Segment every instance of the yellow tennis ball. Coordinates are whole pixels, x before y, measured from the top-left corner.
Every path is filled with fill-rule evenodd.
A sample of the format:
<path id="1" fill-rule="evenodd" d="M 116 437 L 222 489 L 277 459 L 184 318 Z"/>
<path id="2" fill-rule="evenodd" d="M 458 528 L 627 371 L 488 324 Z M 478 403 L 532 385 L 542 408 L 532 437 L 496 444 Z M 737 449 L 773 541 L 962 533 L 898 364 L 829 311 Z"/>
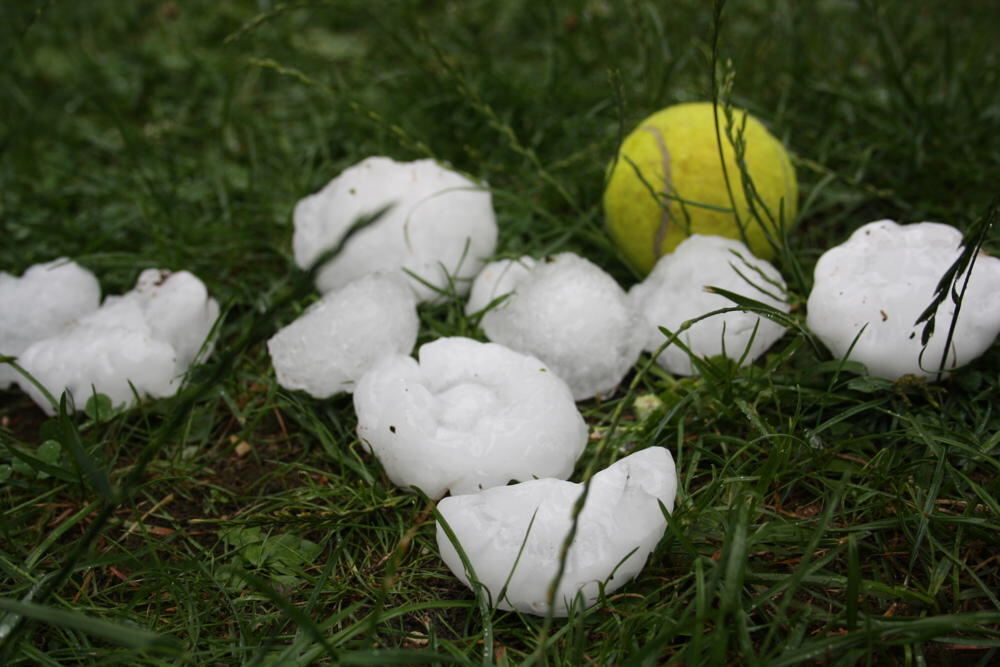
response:
<path id="1" fill-rule="evenodd" d="M 769 260 L 776 254 L 767 234 L 780 243 L 780 225 L 789 227 L 797 217 L 798 191 L 794 168 L 784 147 L 760 122 L 742 110 L 734 109 L 730 125 L 721 106 L 717 109 L 723 157 L 721 160 L 711 102 L 677 104 L 650 115 L 624 140 L 611 170 L 603 200 L 606 221 L 612 237 L 628 261 L 638 270 L 648 274 L 660 256 L 669 252 L 691 234 L 716 235 L 745 241 L 756 256 Z M 727 127 L 741 149 L 745 169 L 740 169 L 733 143 L 727 136 Z M 752 187 L 752 206 L 748 204 L 744 170 Z"/>

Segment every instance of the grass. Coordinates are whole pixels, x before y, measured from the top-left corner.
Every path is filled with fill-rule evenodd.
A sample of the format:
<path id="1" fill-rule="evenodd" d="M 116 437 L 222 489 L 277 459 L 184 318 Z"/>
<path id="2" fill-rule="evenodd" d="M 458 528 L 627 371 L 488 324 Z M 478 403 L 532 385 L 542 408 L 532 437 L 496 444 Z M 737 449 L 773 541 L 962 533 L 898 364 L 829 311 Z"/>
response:
<path id="1" fill-rule="evenodd" d="M 800 325 L 815 258 L 859 225 L 878 218 L 945 221 L 979 234 L 987 251 L 1000 249 L 997 236 L 982 226 L 1000 174 L 1000 56 L 993 46 L 1000 10 L 991 3 L 960 1 L 730 2 L 720 12 L 700 1 L 404 2 L 39 2 L 0 4 L 0 234 L 0 268 L 15 273 L 63 254 L 97 273 L 106 294 L 124 291 L 147 266 L 187 269 L 204 279 L 225 308 L 217 352 L 175 399 L 49 420 L 19 392 L 0 396 L 0 662 L 7 664 L 412 664 L 416 663 L 579 664 L 991 664 L 1000 659 L 1000 415 L 1000 347 L 940 384 L 888 383 L 858 374 L 814 347 L 799 326 L 751 368 L 711 363 L 704 378 L 677 378 L 639 362 L 630 391 L 580 407 L 597 436 L 576 470 L 605 466 L 622 449 L 666 445 L 677 459 L 681 491 L 665 537 L 638 579 L 590 610 L 559 621 L 489 610 L 451 575 L 435 554 L 433 504 L 393 488 L 356 438 L 350 398 L 319 401 L 277 388 L 262 341 L 310 302 L 311 290 L 290 259 L 291 207 L 345 167 L 372 153 L 408 159 L 432 156 L 490 183 L 501 225 L 500 256 L 574 250 L 600 264 L 626 286 L 636 282 L 604 232 L 599 202 L 605 168 L 624 132 L 650 112 L 673 102 L 712 98 L 714 81 L 732 77 L 731 101 L 762 118 L 792 151 L 801 183 L 802 211 L 781 261 Z M 421 310 L 422 340 L 476 332 L 455 299 Z M 657 395 L 663 408 L 642 419 L 632 399 Z"/>

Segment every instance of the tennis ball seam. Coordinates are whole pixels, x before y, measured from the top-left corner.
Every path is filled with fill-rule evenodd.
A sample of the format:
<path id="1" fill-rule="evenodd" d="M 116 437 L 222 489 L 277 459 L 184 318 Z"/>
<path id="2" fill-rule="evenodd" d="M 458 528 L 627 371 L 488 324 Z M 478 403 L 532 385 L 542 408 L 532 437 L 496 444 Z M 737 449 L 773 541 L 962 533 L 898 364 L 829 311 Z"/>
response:
<path id="1" fill-rule="evenodd" d="M 668 200 L 660 203 L 661 212 L 659 224 L 653 238 L 653 249 L 655 258 L 662 255 L 662 248 L 672 220 L 669 203 L 669 199 L 672 194 L 671 161 L 670 153 L 666 145 L 664 137 L 660 129 L 654 126 L 644 126 L 643 130 L 652 134 L 659 148 L 663 173 L 663 196 Z"/>

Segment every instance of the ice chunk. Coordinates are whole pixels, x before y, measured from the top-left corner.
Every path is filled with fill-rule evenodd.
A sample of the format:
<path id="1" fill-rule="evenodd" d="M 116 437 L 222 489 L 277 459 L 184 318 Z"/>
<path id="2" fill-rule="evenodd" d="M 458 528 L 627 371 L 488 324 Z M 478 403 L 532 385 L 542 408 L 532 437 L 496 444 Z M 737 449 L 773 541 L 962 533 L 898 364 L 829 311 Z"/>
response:
<path id="1" fill-rule="evenodd" d="M 317 398 L 325 398 L 340 392 L 353 392 L 356 383 L 369 368 L 382 357 L 391 354 L 409 355 L 415 345 L 419 324 L 414 293 L 398 276 L 371 274 L 350 283 L 341 289 L 329 292 L 296 320 L 276 333 L 267 343 L 280 386 L 290 389 L 300 389 Z"/>
<path id="2" fill-rule="evenodd" d="M 587 428 L 565 383 L 537 359 L 494 344 L 456 337 L 440 339 L 420 347 L 419 360 L 399 355 L 384 358 L 362 377 L 354 394 L 359 436 L 380 460 L 389 478 L 400 487 L 415 486 L 434 499 L 448 492 L 465 493 L 534 477 L 568 477 L 587 440 Z"/>
<path id="3" fill-rule="evenodd" d="M 347 169 L 318 192 L 301 200 L 295 208 L 293 245 L 296 263 L 306 269 L 326 250 L 338 243 L 357 219 L 373 214 L 387 206 L 392 206 L 382 217 L 352 237 L 341 253 L 326 264 L 317 276 L 317 287 L 322 293 L 341 287 L 357 278 L 374 271 L 408 273 L 419 277 L 408 281 L 421 302 L 437 300 L 438 290 L 448 288 L 452 282 L 459 293 L 466 293 L 471 279 L 495 251 L 497 230 L 490 192 L 482 186 L 430 160 L 401 163 L 385 157 L 370 157 Z"/>
<path id="4" fill-rule="evenodd" d="M 175 393 L 180 373 L 173 348 L 166 342 L 152 338 L 148 327 L 137 328 L 129 325 L 116 326 L 98 322 L 80 322 L 68 331 L 32 345 L 24 353 L 22 366 L 57 399 L 64 390 L 73 397 L 76 407 L 81 408 L 94 392 L 107 395 L 115 405 L 132 403 L 134 395 L 130 382 L 139 396 L 164 397 Z M 20 384 L 27 394 L 51 416 L 55 410 L 42 393 L 32 384 L 23 379 Z"/>
<path id="5" fill-rule="evenodd" d="M 814 285 L 807 302 L 807 324 L 837 358 L 846 358 L 864 364 L 869 374 L 893 380 L 910 374 L 936 380 L 956 305 L 949 297 L 936 310 L 936 331 L 924 350 L 921 339 L 923 325 L 915 322 L 932 301 L 937 283 L 962 252 L 962 232 L 946 224 L 927 222 L 902 225 L 890 220 L 879 220 L 858 228 L 846 242 L 825 252 L 815 266 Z M 1000 331 L 1000 259 L 979 254 L 971 272 L 945 365 L 947 370 L 970 362 L 987 350 Z M 957 284 L 965 285 L 965 274 Z"/>
<path id="6" fill-rule="evenodd" d="M 637 359 L 645 342 L 642 316 L 629 304 L 624 291 L 609 275 L 591 262 L 572 253 L 560 253 L 540 262 L 529 272 L 514 276 L 509 288 L 514 290 L 509 298 L 484 315 L 481 324 L 488 338 L 520 352 L 538 357 L 568 383 L 576 401 L 611 393 Z"/>
<path id="7" fill-rule="evenodd" d="M 22 366 L 57 399 L 66 390 L 79 409 L 94 392 L 106 394 L 114 405 L 130 404 L 136 396 L 165 397 L 176 392 L 183 374 L 202 348 L 219 314 L 218 304 L 210 297 L 201 281 L 186 271 L 174 273 L 151 268 L 141 274 L 135 288 L 124 295 L 108 297 L 99 309 L 81 318 L 58 334 L 34 343 L 25 350 L 21 357 Z M 55 411 L 42 392 L 25 379 L 18 383 L 42 409 L 51 414 Z"/>
<path id="8" fill-rule="evenodd" d="M 661 326 L 676 333 L 684 322 L 716 310 L 736 306 L 724 296 L 704 290 L 708 286 L 719 287 L 769 305 L 783 312 L 790 311 L 784 295 L 785 283 L 779 272 L 769 263 L 754 256 L 742 242 L 721 237 L 695 234 L 686 239 L 672 252 L 660 258 L 648 277 L 629 291 L 629 298 L 646 319 L 645 349 L 653 354 L 668 339 L 658 330 Z M 722 355 L 752 363 L 783 335 L 786 328 L 775 322 L 747 310 L 715 315 L 697 322 L 679 335 L 679 340 L 699 357 Z M 656 362 L 672 373 L 684 375 L 698 374 L 690 356 L 678 346 L 670 345 L 659 356 Z"/>
<path id="9" fill-rule="evenodd" d="M 58 334 L 80 317 L 97 309 L 100 303 L 100 287 L 98 281 L 90 271 L 65 258 L 61 258 L 54 261 L 32 266 L 19 278 L 0 271 L 0 355 L 18 356 L 34 342 Z M 7 364 L 0 364 L 0 389 L 5 389 L 23 377 Z"/>
<path id="10" fill-rule="evenodd" d="M 453 532 L 470 562 L 479 582 L 488 590 L 494 605 L 500 608 L 545 616 L 549 611 L 545 596 L 557 573 L 560 550 L 571 528 L 573 507 L 583 491 L 583 484 L 551 479 L 539 479 L 467 495 L 452 496 L 439 501 L 438 510 Z M 608 594 L 637 576 L 667 527 L 659 503 L 672 512 L 677 488 L 676 468 L 668 450 L 653 446 L 626 457 L 592 477 L 589 494 L 578 521 L 577 532 L 567 555 L 566 567 L 555 596 L 555 616 L 566 616 L 578 593 L 583 596 L 582 609 L 597 602 L 601 583 Z M 469 586 L 462 559 L 438 522 L 437 543 L 442 558 L 455 575 Z M 505 598 L 498 597 L 509 577 Z"/>
<path id="11" fill-rule="evenodd" d="M 207 289 L 200 279 L 186 271 L 173 272 L 157 269 L 147 269 L 141 273 L 133 290 L 121 296 L 111 296 L 106 299 L 102 308 L 110 308 L 120 301 L 132 301 L 139 306 L 154 338 L 169 343 L 176 353 L 178 365 L 184 370 L 195 360 L 219 315 L 219 304 L 209 296 Z"/>
<path id="12" fill-rule="evenodd" d="M 515 290 L 518 283 L 526 277 L 531 270 L 536 265 L 536 261 L 531 256 L 525 256 L 519 259 L 504 259 L 487 264 L 477 276 L 473 282 L 465 309 L 465 315 L 470 316 L 481 311 L 486 308 L 496 299 L 511 293 Z"/>

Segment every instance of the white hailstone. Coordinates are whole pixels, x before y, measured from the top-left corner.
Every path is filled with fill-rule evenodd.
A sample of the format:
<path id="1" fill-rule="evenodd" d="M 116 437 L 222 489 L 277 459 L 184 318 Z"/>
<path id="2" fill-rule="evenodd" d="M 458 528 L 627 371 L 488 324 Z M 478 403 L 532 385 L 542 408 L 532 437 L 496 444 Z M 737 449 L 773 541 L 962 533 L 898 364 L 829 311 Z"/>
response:
<path id="1" fill-rule="evenodd" d="M 467 316 L 473 315 L 488 307 L 493 301 L 515 291 L 517 284 L 527 276 L 536 264 L 536 260 L 528 255 L 518 259 L 506 259 L 488 263 L 480 272 L 473 281 L 465 310 Z"/>
<path id="2" fill-rule="evenodd" d="M 836 357 L 861 362 L 871 375 L 894 380 L 910 374 L 936 380 L 944 352 L 945 340 L 955 312 L 955 305 L 949 297 L 936 310 L 936 330 L 925 350 L 921 342 L 922 325 L 915 322 L 931 303 L 939 280 L 962 252 L 962 232 L 946 224 L 927 222 L 902 225 L 890 220 L 879 220 L 858 228 L 846 242 L 823 253 L 814 270 L 814 286 L 807 303 L 807 325 Z M 950 369 L 969 363 L 986 351 L 1000 331 L 1000 260 L 981 253 L 975 261 L 944 367 Z M 965 282 L 965 275 L 958 280 L 959 287 Z"/>
<path id="3" fill-rule="evenodd" d="M 132 301 L 140 307 L 154 338 L 167 342 L 175 352 L 178 364 L 183 371 L 195 360 L 207 339 L 219 315 L 219 304 L 211 297 L 202 281 L 188 271 L 173 272 L 159 269 L 146 269 L 141 273 L 133 290 L 123 295 L 106 297 L 102 308 L 109 308 L 118 303 Z M 205 353 L 211 350 L 206 346 Z"/>
<path id="4" fill-rule="evenodd" d="M 549 612 L 546 594 L 557 573 L 561 548 L 571 528 L 573 507 L 583 491 L 583 484 L 551 479 L 539 479 L 469 495 L 452 496 L 439 502 L 438 510 L 455 535 L 479 581 L 488 590 L 494 607 L 545 616 Z M 566 616 L 578 595 L 582 595 L 582 609 L 593 605 L 598 599 L 601 586 L 609 594 L 637 576 L 665 531 L 666 523 L 659 503 L 672 512 L 678 484 L 674 463 L 668 450 L 652 446 L 624 458 L 593 476 L 584 508 L 578 518 L 577 532 L 567 555 L 565 569 L 555 596 L 553 615 Z M 469 586 L 469 580 L 459 554 L 439 522 L 437 528 L 437 542 L 442 559 L 459 579 Z M 502 599 L 499 595 L 506 584 L 506 593 Z"/>
<path id="5" fill-rule="evenodd" d="M 135 289 L 123 295 L 108 297 L 99 309 L 81 318 L 60 333 L 32 344 L 21 356 L 23 367 L 57 399 L 65 391 L 73 397 L 76 407 L 81 408 L 95 392 L 108 395 L 113 405 L 130 404 L 136 396 L 166 397 L 175 393 L 184 373 L 203 347 L 219 314 L 219 306 L 210 296 L 200 280 L 186 271 L 173 273 L 152 268 L 141 273 Z M 25 379 L 20 386 L 47 413 L 52 414 L 55 410 L 39 389 Z"/>
<path id="6" fill-rule="evenodd" d="M 411 357 L 397 355 L 383 358 L 359 381 L 354 394 L 359 438 L 375 453 L 392 482 L 402 487 L 416 486 L 433 499 L 446 493 L 465 493 L 534 477 L 568 477 L 587 440 L 588 430 L 565 383 L 535 358 L 515 352 L 499 345 L 455 337 L 438 339 L 419 348 L 419 363 Z"/>
<path id="7" fill-rule="evenodd" d="M 361 276 L 378 271 L 415 275 L 409 281 L 420 302 L 433 301 L 440 296 L 438 292 L 452 285 L 460 294 L 468 291 L 468 283 L 496 249 L 497 229 L 491 194 L 486 188 L 430 160 L 401 163 L 385 157 L 370 157 L 344 171 L 318 192 L 299 201 L 295 208 L 293 245 L 295 260 L 300 267 L 307 268 L 324 252 L 338 243 L 358 219 L 390 206 L 382 217 L 357 233 L 348 241 L 342 252 L 327 263 L 316 276 L 317 288 L 325 292 L 341 287 Z"/>
<path id="8" fill-rule="evenodd" d="M 32 266 L 19 278 L 0 270 L 0 356 L 18 356 L 34 342 L 57 334 L 78 318 L 97 309 L 101 302 L 101 287 L 92 273 L 75 262 L 64 258 Z M 24 378 L 8 364 L 0 364 L 0 389 L 6 389 Z"/>
<path id="9" fill-rule="evenodd" d="M 636 309 L 643 313 L 646 322 L 645 349 L 652 354 L 668 340 L 658 327 L 677 333 L 684 322 L 717 310 L 736 306 L 733 302 L 721 295 L 706 291 L 706 287 L 715 286 L 761 302 L 787 313 L 790 308 L 784 297 L 785 283 L 779 272 L 769 263 L 754 256 L 742 242 L 721 237 L 695 234 L 686 239 L 672 252 L 661 257 L 650 274 L 629 290 L 629 297 Z M 725 355 L 733 359 L 743 358 L 744 364 L 752 363 L 784 334 L 786 327 L 749 311 L 735 311 L 709 317 L 699 321 L 677 337 L 697 357 Z M 683 375 L 698 374 L 689 354 L 676 345 L 669 345 L 657 358 L 657 363 L 672 373 Z"/>
<path id="10" fill-rule="evenodd" d="M 78 318 L 97 309 L 100 303 L 100 287 L 98 281 L 90 271 L 65 258 L 32 266 L 19 278 L 0 271 L 0 356 L 18 356 L 34 342 L 58 334 Z M 9 365 L 0 364 L 0 389 L 6 389 L 23 377 Z"/>
<path id="11" fill-rule="evenodd" d="M 94 393 L 107 394 L 113 405 L 130 404 L 134 398 L 133 390 L 139 396 L 164 397 L 175 393 L 180 372 L 173 348 L 164 341 L 153 338 L 151 330 L 133 303 L 118 308 L 115 317 L 87 316 L 65 332 L 33 344 L 24 352 L 22 366 L 58 400 L 63 391 L 73 397 L 73 405 L 80 409 Z M 54 408 L 39 389 L 25 380 L 20 381 L 21 388 L 48 414 L 54 414 Z"/>
<path id="12" fill-rule="evenodd" d="M 613 278 L 591 262 L 572 253 L 561 253 L 538 262 L 529 272 L 518 272 L 506 287 L 514 292 L 495 308 L 484 315 L 481 326 L 489 339 L 523 353 L 538 357 L 570 385 L 575 400 L 610 394 L 638 358 L 645 340 L 642 317 L 629 303 L 625 293 Z"/>
<path id="13" fill-rule="evenodd" d="M 409 355 L 416 341 L 419 325 L 415 298 L 411 289 L 395 275 L 372 274 L 358 279 L 340 289 L 326 293 L 321 300 L 308 308 L 304 314 L 274 335 L 267 344 L 280 386 L 290 389 L 300 389 L 317 398 L 325 398 L 340 392 L 353 392 L 356 382 L 381 357 L 391 354 Z"/>

